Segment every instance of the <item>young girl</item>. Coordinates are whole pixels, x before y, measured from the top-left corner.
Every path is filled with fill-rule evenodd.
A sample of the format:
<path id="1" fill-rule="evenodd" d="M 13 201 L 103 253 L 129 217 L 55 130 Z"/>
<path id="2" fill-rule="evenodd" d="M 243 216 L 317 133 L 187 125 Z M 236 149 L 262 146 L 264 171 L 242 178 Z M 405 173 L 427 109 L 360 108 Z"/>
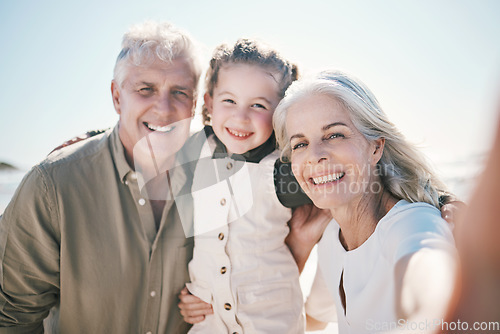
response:
<path id="1" fill-rule="evenodd" d="M 274 176 L 275 163 L 278 158 L 272 124 L 272 115 L 287 88 L 296 78 L 296 69 L 275 51 L 255 41 L 242 39 L 231 48 L 225 45 L 220 46 L 215 50 L 207 75 L 204 112 L 205 124 L 212 123 L 197 135 L 206 137 L 194 173 L 192 192 L 194 203 L 194 225 L 195 245 L 193 258 L 189 266 L 191 283 L 186 284 L 190 292 L 213 306 L 214 313 L 192 327 L 190 333 L 304 333 L 302 296 L 297 265 L 284 241 L 289 231 L 287 223 L 291 216 L 291 210 L 284 207 L 276 194 Z"/>

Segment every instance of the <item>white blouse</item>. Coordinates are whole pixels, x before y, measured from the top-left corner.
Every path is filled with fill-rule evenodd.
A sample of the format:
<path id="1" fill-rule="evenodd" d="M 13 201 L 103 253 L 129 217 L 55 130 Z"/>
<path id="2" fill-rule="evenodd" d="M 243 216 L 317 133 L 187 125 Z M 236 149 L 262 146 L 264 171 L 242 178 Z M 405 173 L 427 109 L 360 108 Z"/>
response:
<path id="1" fill-rule="evenodd" d="M 291 210 L 282 206 L 277 197 L 273 178 L 274 164 L 279 155 L 277 151 L 265 157 L 258 163 L 250 163 L 229 158 L 211 159 L 215 142 L 209 137 L 202 150 L 200 159 L 197 164 L 193 180 L 194 224 L 195 245 L 192 260 L 189 265 L 191 281 L 187 286 L 191 293 L 213 305 L 214 314 L 206 317 L 204 321 L 193 326 L 190 333 L 304 333 L 303 299 L 299 282 L 299 272 L 295 261 L 284 241 L 289 231 L 287 223 L 291 216 Z"/>
<path id="2" fill-rule="evenodd" d="M 318 245 L 318 269 L 306 305 L 306 313 L 318 320 L 325 322 L 338 322 L 340 334 L 351 333 L 355 334 L 380 332 L 392 329 L 402 322 L 396 316 L 395 275 L 395 267 L 397 262 L 405 256 L 423 251 L 444 252 L 451 254 L 450 259 L 454 259 L 455 253 L 453 237 L 448 225 L 441 217 L 439 210 L 427 203 L 410 203 L 401 199 L 379 222 L 373 234 L 359 247 L 347 252 L 339 241 L 339 225 L 333 220 L 328 225 Z M 346 304 L 346 310 L 342 305 L 339 290 L 342 272 Z"/>

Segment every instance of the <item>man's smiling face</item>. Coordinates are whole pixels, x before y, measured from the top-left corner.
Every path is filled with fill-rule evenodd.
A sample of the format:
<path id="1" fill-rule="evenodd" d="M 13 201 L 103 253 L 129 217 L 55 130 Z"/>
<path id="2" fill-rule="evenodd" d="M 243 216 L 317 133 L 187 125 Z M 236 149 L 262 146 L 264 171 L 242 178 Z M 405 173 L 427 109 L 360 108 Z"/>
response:
<path id="1" fill-rule="evenodd" d="M 120 116 L 119 125 L 119 135 L 124 148 L 129 165 L 134 166 L 134 146 L 144 137 L 152 134 L 159 135 L 171 144 L 181 140 L 183 145 L 184 140 L 180 138 L 179 127 L 174 123 L 191 118 L 195 105 L 195 78 L 189 63 L 181 58 L 168 63 L 158 60 L 147 66 L 139 66 L 127 65 L 127 73 L 121 85 L 113 80 L 112 87 L 113 102 L 117 112 Z"/>

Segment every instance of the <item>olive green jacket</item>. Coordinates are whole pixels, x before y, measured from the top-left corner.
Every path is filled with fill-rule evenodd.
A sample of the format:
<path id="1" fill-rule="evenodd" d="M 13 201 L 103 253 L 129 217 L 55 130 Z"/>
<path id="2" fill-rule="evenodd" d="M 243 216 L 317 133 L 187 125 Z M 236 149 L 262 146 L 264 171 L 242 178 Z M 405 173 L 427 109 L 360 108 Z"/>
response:
<path id="1" fill-rule="evenodd" d="M 157 231 L 150 203 L 139 189 L 136 172 L 132 171 L 125 159 L 124 152 L 116 127 L 109 131 L 52 153 L 47 159 L 35 167 L 26 175 L 0 220 L 0 333 L 40 333 L 44 332 L 55 333 L 185 333 L 189 329 L 178 311 L 178 294 L 188 279 L 187 265 L 192 256 L 193 239 L 185 236 L 174 200 L 167 200 L 160 225 Z M 190 180 L 183 168 L 178 168 L 170 174 L 173 195 L 190 188 Z M 193 217 L 188 205 L 184 206 L 182 214 L 185 221 Z"/>

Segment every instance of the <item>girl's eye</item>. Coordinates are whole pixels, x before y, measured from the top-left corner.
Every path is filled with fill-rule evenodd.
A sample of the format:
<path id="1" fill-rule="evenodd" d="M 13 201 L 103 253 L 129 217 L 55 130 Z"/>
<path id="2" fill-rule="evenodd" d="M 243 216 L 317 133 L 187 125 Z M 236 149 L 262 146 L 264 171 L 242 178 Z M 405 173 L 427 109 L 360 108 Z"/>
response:
<path id="1" fill-rule="evenodd" d="M 267 110 L 267 109 L 264 105 L 257 103 L 255 105 L 254 103 L 251 107 L 255 108 L 259 108 L 262 109 Z"/>
<path id="2" fill-rule="evenodd" d="M 301 142 L 301 143 L 296 144 L 292 146 L 292 151 L 296 151 L 295 150 L 306 146 L 306 144 Z"/>
<path id="3" fill-rule="evenodd" d="M 230 99 L 224 99 L 222 102 L 226 103 L 235 104 L 234 100 Z"/>

